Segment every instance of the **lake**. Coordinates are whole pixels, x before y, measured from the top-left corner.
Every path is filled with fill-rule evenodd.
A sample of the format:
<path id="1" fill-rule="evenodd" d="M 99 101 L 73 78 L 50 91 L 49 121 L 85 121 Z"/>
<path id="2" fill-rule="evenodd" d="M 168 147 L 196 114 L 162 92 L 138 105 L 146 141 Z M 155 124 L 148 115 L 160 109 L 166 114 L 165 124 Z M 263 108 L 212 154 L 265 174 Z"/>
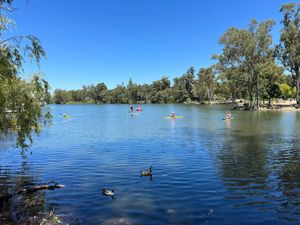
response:
<path id="1" fill-rule="evenodd" d="M 21 158 L 19 150 L 13 148 L 8 140 L 3 142 L 0 148 L 0 176 L 3 181 L 8 175 L 18 179 L 29 179 L 30 184 L 38 184 L 53 180 L 65 185 L 65 188 L 52 191 L 45 191 L 45 204 L 55 209 L 56 213 L 75 223 L 86 224 L 140 224 L 144 225 L 177 224 L 235 225 L 246 224 L 300 224 L 300 112 L 246 112 L 232 111 L 234 119 L 230 121 L 221 120 L 230 106 L 164 105 L 142 105 L 144 111 L 134 116 L 127 115 L 129 105 L 52 105 L 53 127 L 44 128 L 40 135 L 34 137 L 34 145 L 28 150 L 26 159 Z M 115 199 L 102 195 L 101 188 L 115 189 Z M 140 177 L 140 171 L 148 168 L 153 165 L 153 177 Z M 173 111 L 184 118 L 172 120 L 163 118 Z M 68 112 L 73 118 L 63 118 L 63 112 Z"/>

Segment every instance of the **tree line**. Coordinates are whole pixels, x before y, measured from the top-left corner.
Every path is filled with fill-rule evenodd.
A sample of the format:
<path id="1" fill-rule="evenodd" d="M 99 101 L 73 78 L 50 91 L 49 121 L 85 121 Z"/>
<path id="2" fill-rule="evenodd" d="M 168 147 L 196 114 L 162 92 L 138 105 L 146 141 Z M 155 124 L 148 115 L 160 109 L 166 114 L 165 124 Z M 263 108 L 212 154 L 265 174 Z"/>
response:
<path id="1" fill-rule="evenodd" d="M 49 101 L 59 104 L 79 102 L 84 103 L 167 103 L 202 102 L 212 102 L 219 99 L 235 101 L 237 99 L 246 99 L 250 109 L 258 108 L 264 103 L 270 105 L 273 98 L 295 98 L 298 106 L 300 102 L 299 98 L 300 80 L 300 18 L 299 14 L 300 8 L 300 3 L 291 3 L 282 5 L 280 11 L 283 15 L 279 44 L 274 44 L 271 32 L 275 23 L 272 19 L 259 23 L 255 20 L 251 21 L 248 27 L 244 29 L 230 28 L 220 37 L 219 42 L 222 46 L 222 50 L 220 54 L 216 54 L 212 56 L 216 63 L 206 68 L 201 68 L 196 72 L 192 66 L 182 75 L 171 80 L 166 76 L 149 84 L 136 84 L 130 79 L 126 85 L 122 84 L 118 85 L 113 89 L 108 89 L 104 83 L 84 86 L 80 89 L 76 90 L 68 90 L 56 89 L 52 97 L 49 96 Z"/>
<path id="2" fill-rule="evenodd" d="M 52 97 L 48 98 L 50 102 L 57 104 L 76 103 L 88 103 L 92 104 L 113 103 L 120 103 L 124 104 L 131 103 L 189 103 L 193 102 L 202 103 L 213 103 L 213 101 L 223 101 L 230 100 L 234 102 L 237 99 L 246 99 L 248 94 L 245 88 L 241 84 L 243 83 L 224 82 L 219 80 L 226 78 L 215 73 L 215 68 L 211 67 L 207 68 L 201 68 L 196 74 L 194 68 L 190 67 L 184 75 L 174 78 L 172 82 L 166 75 L 159 80 L 154 81 L 150 84 L 139 84 L 135 83 L 130 79 L 126 85 L 122 84 L 113 89 L 108 89 L 104 83 L 99 83 L 95 85 L 87 85 L 77 90 L 68 90 L 56 89 Z M 292 78 L 283 73 L 283 68 L 273 65 L 264 68 L 264 76 L 261 77 L 262 85 L 265 89 L 261 89 L 260 97 L 263 101 L 270 102 L 272 98 L 280 98 L 287 99 L 296 97 L 296 89 L 292 88 L 293 82 Z M 271 68 L 273 74 L 268 74 Z M 269 83 L 272 78 L 275 82 Z"/>
<path id="3" fill-rule="evenodd" d="M 108 89 L 104 83 L 85 86 L 78 90 L 66 90 L 56 89 L 52 96 L 49 92 L 49 83 L 42 78 L 41 74 L 33 74 L 30 80 L 26 80 L 21 77 L 23 64 L 27 60 L 34 61 L 38 64 L 46 54 L 38 38 L 32 35 L 10 36 L 10 32 L 16 26 L 10 15 L 14 11 L 13 0 L 0 0 L 0 138 L 10 134 L 12 129 L 17 136 L 16 144 L 24 148 L 31 143 L 31 132 L 39 133 L 41 126 L 41 122 L 50 123 L 51 115 L 45 103 L 68 103 L 73 102 L 96 103 L 179 103 L 196 101 L 201 102 L 211 102 L 221 99 L 234 101 L 238 99 L 247 99 L 250 109 L 258 108 L 262 102 L 267 101 L 270 105 L 272 98 L 296 98 L 298 107 L 300 103 L 299 97 L 300 81 L 300 3 L 284 4 L 280 10 L 283 16 L 281 21 L 282 27 L 280 34 L 280 40 L 278 44 L 273 43 L 271 31 L 275 23 L 272 19 L 259 23 L 255 20 L 251 21 L 249 26 L 245 29 L 229 28 L 220 38 L 219 42 L 222 46 L 222 51 L 212 56 L 216 63 L 206 68 L 201 68 L 196 71 L 192 66 L 182 75 L 171 80 L 166 76 L 149 84 L 136 84 L 130 79 L 126 85 L 122 84 L 118 85 L 113 89 Z"/>

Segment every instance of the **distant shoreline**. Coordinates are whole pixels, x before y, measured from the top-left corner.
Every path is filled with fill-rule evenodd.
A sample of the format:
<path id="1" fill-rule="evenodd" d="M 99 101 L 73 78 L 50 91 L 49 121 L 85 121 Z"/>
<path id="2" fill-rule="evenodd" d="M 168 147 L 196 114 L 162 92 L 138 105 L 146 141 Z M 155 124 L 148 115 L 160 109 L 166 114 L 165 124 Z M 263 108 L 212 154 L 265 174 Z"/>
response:
<path id="1" fill-rule="evenodd" d="M 131 103 L 134 105 L 148 105 L 152 104 L 154 105 L 161 104 L 192 105 L 230 105 L 232 106 L 232 110 L 249 111 L 250 110 L 245 107 L 245 102 L 243 101 L 234 103 L 233 105 L 232 101 L 228 101 L 224 100 L 225 101 L 200 102 L 190 101 L 192 102 L 176 103 Z M 284 111 L 288 112 L 289 111 L 293 111 L 300 112 L 300 108 L 297 108 L 297 106 L 296 101 L 282 100 L 275 100 L 275 102 L 270 107 L 266 105 L 267 106 L 262 106 L 254 111 Z M 82 102 L 68 102 L 60 105 L 113 105 L 119 104 L 126 105 L 130 105 L 130 103 L 102 103 Z M 61 104 L 52 104 L 55 105 L 59 105 Z"/>

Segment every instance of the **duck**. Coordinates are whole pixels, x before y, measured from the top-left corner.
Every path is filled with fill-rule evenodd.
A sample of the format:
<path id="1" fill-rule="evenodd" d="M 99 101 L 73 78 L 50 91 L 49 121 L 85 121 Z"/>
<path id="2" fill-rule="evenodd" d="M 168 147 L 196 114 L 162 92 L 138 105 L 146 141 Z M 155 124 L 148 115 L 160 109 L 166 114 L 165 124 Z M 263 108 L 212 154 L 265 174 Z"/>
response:
<path id="1" fill-rule="evenodd" d="M 148 169 L 150 170 L 141 170 L 141 176 L 152 176 L 153 175 L 152 171 L 153 167 L 152 166 Z"/>
<path id="2" fill-rule="evenodd" d="M 104 189 L 102 189 L 102 194 L 106 196 L 112 196 L 110 197 L 114 198 L 114 190 Z"/>

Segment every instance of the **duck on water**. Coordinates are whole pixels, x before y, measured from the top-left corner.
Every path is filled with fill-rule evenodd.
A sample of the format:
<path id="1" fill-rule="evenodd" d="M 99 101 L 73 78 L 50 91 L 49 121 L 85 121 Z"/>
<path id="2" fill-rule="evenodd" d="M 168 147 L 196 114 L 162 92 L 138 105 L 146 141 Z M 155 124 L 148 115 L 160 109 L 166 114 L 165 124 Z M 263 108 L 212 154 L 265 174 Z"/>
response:
<path id="1" fill-rule="evenodd" d="M 141 170 L 141 176 L 140 174 L 141 177 L 145 176 L 149 176 L 151 181 L 152 181 L 153 170 L 152 172 L 153 167 L 151 165 L 150 168 L 147 170 Z"/>
<path id="2" fill-rule="evenodd" d="M 114 198 L 114 190 L 104 189 L 102 189 L 102 194 L 106 196 L 110 196 L 110 197 Z"/>

